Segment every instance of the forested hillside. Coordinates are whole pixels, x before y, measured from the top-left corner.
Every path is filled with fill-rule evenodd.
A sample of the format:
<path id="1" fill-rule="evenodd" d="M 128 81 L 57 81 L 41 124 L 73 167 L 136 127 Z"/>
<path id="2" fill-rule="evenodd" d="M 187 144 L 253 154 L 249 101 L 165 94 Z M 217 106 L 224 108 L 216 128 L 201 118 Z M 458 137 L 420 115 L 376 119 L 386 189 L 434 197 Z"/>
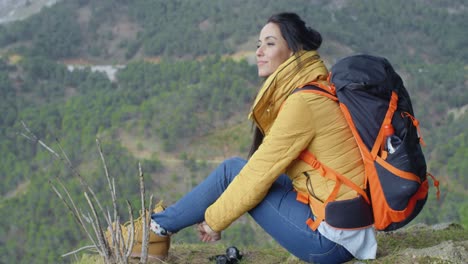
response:
<path id="1" fill-rule="evenodd" d="M 429 170 L 441 180 L 442 197 L 438 202 L 432 189 L 427 206 L 414 222 L 434 223 L 456 221 L 468 226 L 467 177 L 465 173 L 468 169 L 468 119 L 467 115 L 468 37 L 466 33 L 466 2 L 459 0 L 433 1 L 376 0 L 352 1 L 302 0 L 284 1 L 222 0 L 218 1 L 108 0 L 64 0 L 24 20 L 0 25 L 0 158 L 0 263 L 60 263 L 74 260 L 59 256 L 89 243 L 63 204 L 53 192 L 50 185 L 59 177 L 64 181 L 80 206 L 86 205 L 76 170 L 94 188 L 99 197 L 106 200 L 106 184 L 95 138 L 100 139 L 111 175 L 115 178 L 121 205 L 127 200 L 138 205 L 138 161 L 142 164 L 147 188 L 156 198 L 173 202 L 203 178 L 221 159 L 234 155 L 245 156 L 250 142 L 250 125 L 246 118 L 255 93 L 262 81 L 256 75 L 256 68 L 250 62 L 255 49 L 257 34 L 268 17 L 277 11 L 293 11 L 299 13 L 308 23 L 323 34 L 324 41 L 320 51 L 329 66 L 343 56 L 364 52 L 387 57 L 401 75 L 411 95 L 416 115 L 421 124 Z M 225 234 L 224 239 L 238 245 L 267 245 L 272 242 L 255 226 L 249 218 L 242 218 Z M 31 138 L 23 124 L 40 139 L 56 150 L 63 149 L 74 167 L 75 172 Z M 92 70 L 90 65 L 125 65 L 117 72 L 115 81 L 111 81 L 106 74 Z M 193 232 L 189 230 L 175 236 L 177 242 L 196 242 Z M 78 64 L 86 67 L 70 70 L 67 66 Z"/>

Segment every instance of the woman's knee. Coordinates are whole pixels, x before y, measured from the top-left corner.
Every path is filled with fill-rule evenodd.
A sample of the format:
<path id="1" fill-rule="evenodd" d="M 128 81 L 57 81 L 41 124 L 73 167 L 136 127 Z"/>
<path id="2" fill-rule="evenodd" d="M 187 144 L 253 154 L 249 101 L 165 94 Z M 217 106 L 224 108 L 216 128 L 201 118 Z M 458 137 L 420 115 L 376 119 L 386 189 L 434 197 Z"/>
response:
<path id="1" fill-rule="evenodd" d="M 224 176 L 232 180 L 240 172 L 247 162 L 245 159 L 238 157 L 233 157 L 227 159 L 223 161 L 220 167 L 223 168 L 224 172 Z"/>
<path id="2" fill-rule="evenodd" d="M 245 165 L 247 161 L 244 159 L 240 157 L 230 157 L 232 158 L 225 159 L 223 162 L 224 166 L 229 167 L 241 167 L 245 166 Z"/>

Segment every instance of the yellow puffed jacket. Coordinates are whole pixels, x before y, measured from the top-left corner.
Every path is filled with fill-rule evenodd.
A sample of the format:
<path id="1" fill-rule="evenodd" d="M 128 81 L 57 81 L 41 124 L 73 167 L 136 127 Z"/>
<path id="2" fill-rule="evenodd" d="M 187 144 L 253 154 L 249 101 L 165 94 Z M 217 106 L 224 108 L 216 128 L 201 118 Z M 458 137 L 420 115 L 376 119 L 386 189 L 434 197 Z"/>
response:
<path id="1" fill-rule="evenodd" d="M 282 64 L 278 68 L 273 74 L 268 77 L 258 94 L 249 117 L 254 120 L 265 136 L 262 144 L 221 196 L 205 211 L 205 221 L 214 231 L 221 231 L 228 227 L 232 222 L 261 202 L 274 182 L 282 173 L 286 173 L 292 180 L 294 188 L 299 192 L 308 193 L 304 172 L 309 173 L 313 191 L 319 199 L 326 201 L 336 182 L 323 177 L 309 165 L 298 158 L 299 154 L 306 148 L 322 163 L 349 178 L 359 186 L 363 187 L 364 177 L 364 167 L 358 147 L 343 115 L 337 103 L 329 98 L 313 93 L 291 93 L 297 88 L 312 81 L 326 82 L 328 72 L 323 62 L 316 51 L 302 51 L 295 54 Z M 357 193 L 346 185 L 342 185 L 337 200 L 347 199 L 356 197 Z"/>

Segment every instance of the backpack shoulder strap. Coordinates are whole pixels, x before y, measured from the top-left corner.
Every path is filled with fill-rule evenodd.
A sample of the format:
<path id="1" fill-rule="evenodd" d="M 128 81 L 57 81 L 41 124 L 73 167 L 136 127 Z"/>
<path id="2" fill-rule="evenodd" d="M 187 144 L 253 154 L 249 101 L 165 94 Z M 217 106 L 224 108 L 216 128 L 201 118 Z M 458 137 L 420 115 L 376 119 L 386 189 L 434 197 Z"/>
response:
<path id="1" fill-rule="evenodd" d="M 352 229 L 366 227 L 373 223 L 373 219 L 370 207 L 370 200 L 365 190 L 346 177 L 318 161 L 314 155 L 306 149 L 302 152 L 298 158 L 310 165 L 314 169 L 318 170 L 322 177 L 326 177 L 335 181 L 335 186 L 325 201 L 319 200 L 307 193 L 297 192 L 297 200 L 303 203 L 311 205 L 313 209 L 316 219 L 309 218 L 306 223 L 312 230 L 316 230 L 322 221 L 326 220 L 329 224 L 337 222 L 336 219 L 342 219 L 343 217 L 341 204 L 343 201 L 337 202 L 335 201 L 342 183 L 346 185 L 358 193 L 358 198 L 346 202 L 347 204 L 342 206 L 353 208 L 357 211 L 363 211 L 366 207 L 368 213 L 360 215 L 357 217 L 346 216 L 349 221 L 353 224 L 347 223 L 347 229 Z M 321 95 L 339 103 L 336 93 L 336 89 L 332 83 L 314 82 L 310 82 L 294 90 L 291 94 L 298 93 L 313 93 Z M 331 210 L 335 207 L 340 208 L 337 210 Z M 357 204 L 360 207 L 351 207 Z"/>
<path id="2" fill-rule="evenodd" d="M 332 85 L 326 85 L 323 83 L 314 81 L 312 82 L 306 83 L 306 84 L 302 86 L 295 89 L 291 94 L 298 93 L 296 92 L 314 93 L 322 95 L 331 99 L 337 102 L 338 102 L 338 97 L 337 99 L 335 87 L 331 84 Z"/>

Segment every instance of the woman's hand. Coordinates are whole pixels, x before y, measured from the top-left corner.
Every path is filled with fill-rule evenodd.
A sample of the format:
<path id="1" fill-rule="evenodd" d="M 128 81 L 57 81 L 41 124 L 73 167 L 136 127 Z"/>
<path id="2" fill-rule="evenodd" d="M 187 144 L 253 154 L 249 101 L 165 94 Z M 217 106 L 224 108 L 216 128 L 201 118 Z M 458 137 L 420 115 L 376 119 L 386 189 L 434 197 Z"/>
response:
<path id="1" fill-rule="evenodd" d="M 204 221 L 203 222 L 198 224 L 197 229 L 200 240 L 204 242 L 213 242 L 217 241 L 221 239 L 221 232 L 217 232 L 211 229 L 208 224 Z"/>

